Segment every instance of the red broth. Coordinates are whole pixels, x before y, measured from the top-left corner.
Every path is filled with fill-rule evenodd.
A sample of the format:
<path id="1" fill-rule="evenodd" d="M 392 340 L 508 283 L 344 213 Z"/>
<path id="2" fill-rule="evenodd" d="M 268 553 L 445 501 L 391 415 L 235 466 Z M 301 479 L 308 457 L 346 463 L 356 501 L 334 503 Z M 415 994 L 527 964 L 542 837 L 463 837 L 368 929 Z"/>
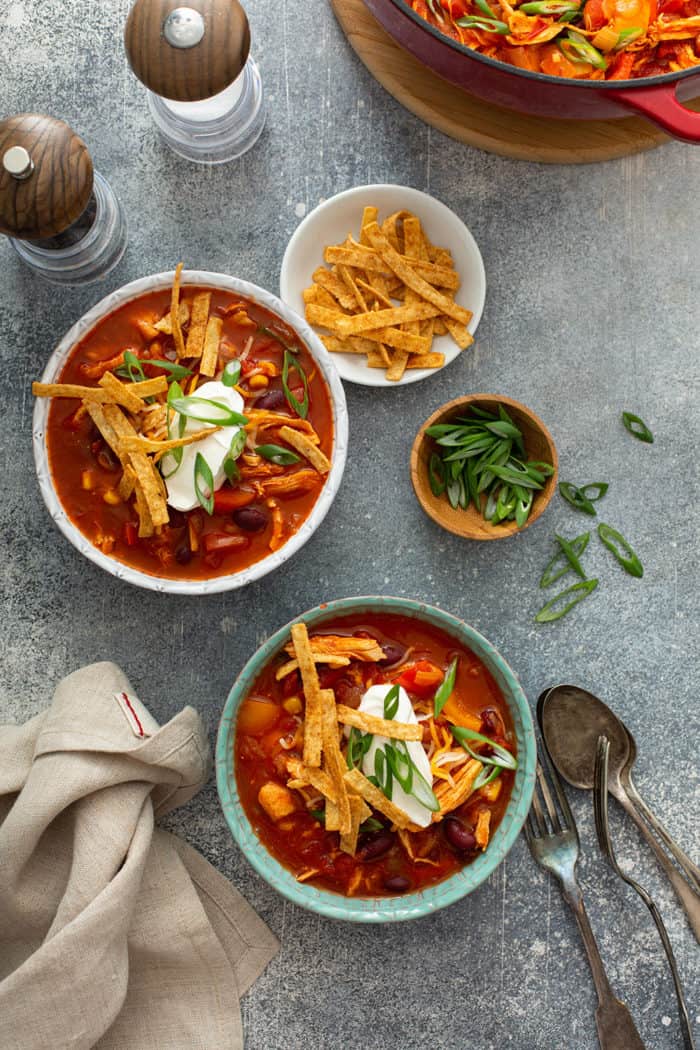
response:
<path id="1" fill-rule="evenodd" d="M 264 494 L 247 500 L 243 506 L 257 513 L 264 526 L 258 532 L 239 527 L 232 509 L 208 515 L 200 508 L 182 513 L 170 508 L 170 521 L 153 537 L 137 538 L 138 519 L 132 501 L 109 505 L 103 497 L 117 487 L 122 470 L 88 415 L 79 413 L 79 401 L 54 398 L 49 411 L 46 438 L 54 488 L 69 518 L 90 541 L 108 555 L 144 573 L 173 579 L 198 580 L 236 573 L 268 556 L 273 525 Z M 265 308 L 226 290 L 212 289 L 210 314 L 223 316 L 220 362 L 239 356 L 253 334 L 253 345 L 243 364 L 241 382 L 246 409 L 271 400 L 276 403 L 275 412 L 296 416 L 283 397 L 281 374 L 285 344 L 300 349 L 296 357 L 308 377 L 309 397 L 308 421 L 319 435 L 321 449 L 329 459 L 333 448 L 333 417 L 329 390 L 307 347 L 290 327 Z M 97 386 L 101 364 L 129 348 L 141 359 L 147 377 L 163 374 L 147 363 L 149 357 L 163 359 L 173 355 L 173 336 L 160 335 L 154 340 L 144 335 L 137 322 L 155 322 L 169 310 L 170 289 L 145 294 L 127 303 L 100 321 L 73 350 L 57 381 Z M 282 515 L 282 539 L 285 543 L 309 516 L 326 479 L 319 473 L 305 490 L 277 499 Z M 248 390 L 246 376 L 264 361 L 273 364 L 276 374 L 263 391 Z M 191 300 L 198 288 L 186 285 L 181 291 L 181 301 Z M 243 322 L 240 314 L 229 309 L 239 302 L 253 324 Z M 87 491 L 82 484 L 85 470 L 94 478 L 94 486 Z M 286 470 L 292 471 L 309 466 L 304 461 Z M 222 491 L 227 492 L 233 486 L 227 481 Z M 248 488 L 244 480 L 234 488 Z M 190 540 L 194 531 L 196 550 Z"/>
<path id="2" fill-rule="evenodd" d="M 297 671 L 278 683 L 274 672 L 288 657 L 283 652 L 262 671 L 239 711 L 234 742 L 235 769 L 239 794 L 248 819 L 267 850 L 296 876 L 326 890 L 354 896 L 391 896 L 432 886 L 454 874 L 481 854 L 478 847 L 469 848 L 480 809 L 491 811 L 490 836 L 502 819 L 511 795 L 514 773 L 502 771 L 498 796 L 491 801 L 479 790 L 445 819 L 411 835 L 414 860 L 409 857 L 388 819 L 378 812 L 372 814 L 382 827 L 360 836 L 355 857 L 339 851 L 339 833 L 326 831 L 318 817 L 324 799 L 309 808 L 316 810 L 316 817 L 301 803 L 295 813 L 275 822 L 257 800 L 264 784 L 287 785 L 287 759 L 302 757 L 302 712 L 295 714 L 285 709 L 285 703 L 293 709 L 295 697 L 303 696 Z M 403 663 L 385 666 L 354 661 L 349 667 L 319 670 L 321 688 L 333 687 L 337 702 L 357 708 L 363 691 L 372 684 L 397 681 L 404 673 L 403 668 L 425 659 L 445 670 L 455 656 L 459 656 L 458 671 L 450 709 L 454 718 L 479 727 L 481 732 L 515 752 L 515 736 L 509 710 L 491 674 L 475 654 L 444 631 L 418 619 L 392 614 L 367 612 L 330 620 L 316 626 L 309 634 L 369 635 L 377 639 L 391 659 L 409 654 Z M 410 699 L 415 703 L 418 696 L 407 688 Z"/>

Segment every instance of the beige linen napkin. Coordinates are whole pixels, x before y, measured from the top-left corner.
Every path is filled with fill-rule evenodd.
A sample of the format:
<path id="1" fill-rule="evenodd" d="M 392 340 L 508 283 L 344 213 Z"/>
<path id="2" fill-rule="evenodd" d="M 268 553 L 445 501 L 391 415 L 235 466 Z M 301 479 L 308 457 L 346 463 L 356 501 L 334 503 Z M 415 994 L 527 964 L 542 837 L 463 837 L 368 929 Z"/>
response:
<path id="1" fill-rule="evenodd" d="M 188 801 L 206 781 L 209 769 L 207 740 L 199 715 L 189 706 L 160 728 L 115 665 L 100 662 L 73 673 L 59 683 L 49 709 L 23 726 L 0 726 L 0 1044 L 3 1050 L 82 1050 L 96 1045 L 102 1050 L 239 1050 L 243 1045 L 238 1001 L 278 950 L 276 939 L 235 889 L 196 852 L 175 837 L 154 827 L 154 818 Z"/>

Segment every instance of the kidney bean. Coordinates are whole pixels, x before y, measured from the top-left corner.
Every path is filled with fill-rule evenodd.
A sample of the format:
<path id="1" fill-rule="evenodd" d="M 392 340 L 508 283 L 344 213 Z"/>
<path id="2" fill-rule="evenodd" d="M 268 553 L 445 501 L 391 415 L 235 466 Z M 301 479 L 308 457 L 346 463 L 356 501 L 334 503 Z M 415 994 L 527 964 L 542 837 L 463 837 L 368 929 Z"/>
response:
<path id="1" fill-rule="evenodd" d="M 385 830 L 383 831 L 374 833 L 366 838 L 359 852 L 360 859 L 364 861 L 376 860 L 388 852 L 394 844 L 395 836 L 390 832 Z"/>
<path id="2" fill-rule="evenodd" d="M 260 531 L 266 527 L 268 523 L 268 517 L 266 513 L 259 509 L 251 507 L 243 507 L 233 512 L 232 516 L 235 523 L 241 528 L 249 532 L 256 532 Z"/>
<path id="3" fill-rule="evenodd" d="M 403 646 L 396 643 L 390 642 L 386 642 L 381 645 L 384 655 L 383 659 L 379 661 L 380 666 L 391 666 L 398 663 L 405 658 L 406 650 Z"/>
<path id="4" fill-rule="evenodd" d="M 401 893 L 409 889 L 410 885 L 409 879 L 403 876 L 392 876 L 384 880 L 384 887 L 387 891 Z"/>
<path id="5" fill-rule="evenodd" d="M 348 707 L 357 708 L 361 700 L 363 692 L 363 686 L 357 683 L 354 683 L 345 678 L 340 678 L 334 685 L 336 701 Z"/>
<path id="6" fill-rule="evenodd" d="M 178 563 L 182 565 L 188 564 L 192 558 L 192 552 L 188 544 L 184 543 L 177 548 L 175 552 L 175 558 Z"/>
<path id="7" fill-rule="evenodd" d="M 449 844 L 459 852 L 466 852 L 474 849 L 476 845 L 476 839 L 474 833 L 463 825 L 461 820 L 455 817 L 447 817 L 444 822 L 444 832 Z"/>
<path id="8" fill-rule="evenodd" d="M 179 528 L 184 527 L 187 523 L 187 519 L 184 513 L 174 508 L 168 508 L 169 512 L 169 525 L 174 528 Z"/>
<path id="9" fill-rule="evenodd" d="M 263 394 L 255 403 L 255 409 L 266 410 L 276 410 L 282 407 L 286 404 L 284 393 L 281 389 L 272 389 Z"/>
<path id="10" fill-rule="evenodd" d="M 482 731 L 484 735 L 493 737 L 503 735 L 504 729 L 503 722 L 500 713 L 493 708 L 487 708 L 481 712 Z"/>

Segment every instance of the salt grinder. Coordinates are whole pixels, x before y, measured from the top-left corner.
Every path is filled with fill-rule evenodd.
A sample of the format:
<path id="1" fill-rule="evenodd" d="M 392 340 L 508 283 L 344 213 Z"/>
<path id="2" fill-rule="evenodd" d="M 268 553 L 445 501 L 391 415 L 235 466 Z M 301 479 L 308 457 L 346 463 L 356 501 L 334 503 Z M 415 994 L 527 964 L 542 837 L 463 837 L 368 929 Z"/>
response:
<path id="1" fill-rule="evenodd" d="M 38 114 L 22 114 L 0 121 L 0 233 L 7 235 L 15 252 L 36 273 L 55 284 L 78 285 L 94 281 L 104 276 L 120 261 L 126 246 L 126 226 L 120 205 L 110 186 L 94 168 L 86 145 L 67 124 L 60 120 Z"/>
<path id="2" fill-rule="evenodd" d="M 241 156 L 253 146 L 263 130 L 265 115 L 262 86 L 259 71 L 250 54 L 250 35 L 247 16 L 237 0 L 190 0 L 184 7 L 175 0 L 136 0 L 128 16 L 125 31 L 125 49 L 133 72 L 148 89 L 148 105 L 161 137 L 174 152 L 191 161 L 212 165 L 231 161 Z"/>

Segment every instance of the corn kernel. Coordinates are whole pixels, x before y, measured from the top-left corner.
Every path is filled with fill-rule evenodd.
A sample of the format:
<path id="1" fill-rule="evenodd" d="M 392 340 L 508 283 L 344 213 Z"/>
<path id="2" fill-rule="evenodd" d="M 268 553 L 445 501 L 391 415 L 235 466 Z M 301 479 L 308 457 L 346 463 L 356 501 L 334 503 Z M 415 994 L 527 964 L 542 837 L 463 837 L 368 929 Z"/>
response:
<path id="1" fill-rule="evenodd" d="M 269 384 L 269 380 L 267 376 L 263 374 L 257 374 L 250 377 L 249 384 L 249 389 L 254 390 L 267 388 Z"/>
<path id="2" fill-rule="evenodd" d="M 302 710 L 302 703 L 300 697 L 296 696 L 292 696 L 285 700 L 282 705 L 285 710 L 290 714 L 299 714 Z"/>
<path id="3" fill-rule="evenodd" d="M 96 487 L 97 479 L 94 471 L 87 469 L 82 471 L 81 478 L 81 484 L 84 491 L 92 491 Z"/>
<path id="4" fill-rule="evenodd" d="M 273 362 L 265 360 L 258 362 L 258 367 L 261 369 L 262 373 L 269 377 L 274 377 L 279 374 L 279 370 Z"/>
<path id="5" fill-rule="evenodd" d="M 113 489 L 107 489 L 103 494 L 103 501 L 109 505 L 114 506 L 119 505 L 122 501 L 117 491 Z"/>

